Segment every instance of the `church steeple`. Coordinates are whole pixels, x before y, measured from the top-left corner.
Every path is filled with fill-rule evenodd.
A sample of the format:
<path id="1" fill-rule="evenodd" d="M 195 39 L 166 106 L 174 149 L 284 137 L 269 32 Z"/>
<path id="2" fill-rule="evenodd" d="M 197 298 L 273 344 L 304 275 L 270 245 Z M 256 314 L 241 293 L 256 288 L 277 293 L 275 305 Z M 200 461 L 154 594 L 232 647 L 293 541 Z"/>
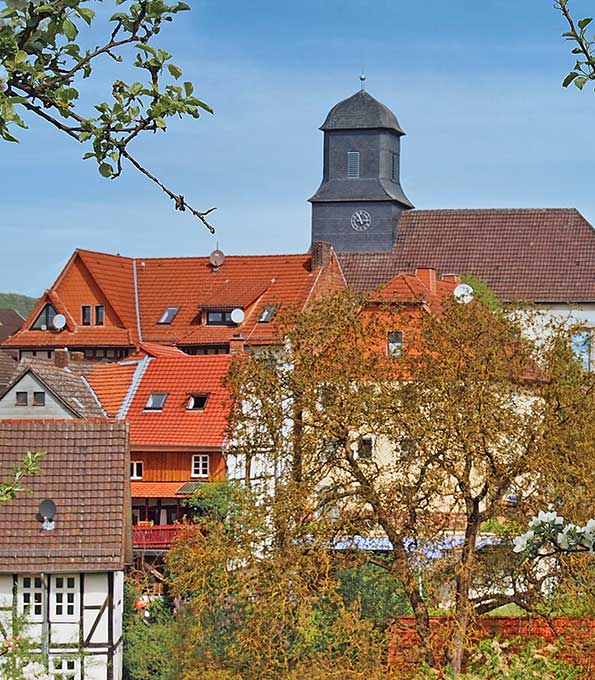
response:
<path id="1" fill-rule="evenodd" d="M 400 139 L 404 134 L 395 115 L 385 106 L 364 90 L 362 81 L 362 89 L 332 108 L 320 129 L 324 132 L 324 157 L 323 180 L 316 194 L 309 200 L 312 204 L 312 241 L 330 241 L 338 252 L 370 252 L 392 250 L 401 211 L 413 207 L 400 186 Z"/>

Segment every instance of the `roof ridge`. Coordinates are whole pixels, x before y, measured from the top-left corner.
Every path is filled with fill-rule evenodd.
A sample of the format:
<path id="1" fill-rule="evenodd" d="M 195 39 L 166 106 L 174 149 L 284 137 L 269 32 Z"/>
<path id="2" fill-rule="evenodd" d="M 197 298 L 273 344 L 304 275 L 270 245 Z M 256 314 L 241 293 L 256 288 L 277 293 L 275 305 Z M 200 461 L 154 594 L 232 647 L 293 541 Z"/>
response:
<path id="1" fill-rule="evenodd" d="M 465 212 L 469 213 L 474 212 L 573 212 L 582 216 L 579 210 L 575 207 L 545 207 L 525 208 L 517 207 L 494 207 L 490 208 L 453 208 L 413 209 L 404 213 L 403 216 L 414 213 L 417 214 L 423 212 L 427 213 L 448 212 Z"/>

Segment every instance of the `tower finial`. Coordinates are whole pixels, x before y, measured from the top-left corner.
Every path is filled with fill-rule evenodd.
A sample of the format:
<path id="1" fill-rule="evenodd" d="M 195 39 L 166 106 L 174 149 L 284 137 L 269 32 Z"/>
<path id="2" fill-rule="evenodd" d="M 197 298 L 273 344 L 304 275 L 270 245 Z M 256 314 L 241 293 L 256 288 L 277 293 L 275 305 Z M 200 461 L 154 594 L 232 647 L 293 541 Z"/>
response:
<path id="1" fill-rule="evenodd" d="M 361 87 L 361 91 L 364 92 L 365 90 L 365 83 L 366 77 L 363 71 L 362 72 L 360 76 Z"/>

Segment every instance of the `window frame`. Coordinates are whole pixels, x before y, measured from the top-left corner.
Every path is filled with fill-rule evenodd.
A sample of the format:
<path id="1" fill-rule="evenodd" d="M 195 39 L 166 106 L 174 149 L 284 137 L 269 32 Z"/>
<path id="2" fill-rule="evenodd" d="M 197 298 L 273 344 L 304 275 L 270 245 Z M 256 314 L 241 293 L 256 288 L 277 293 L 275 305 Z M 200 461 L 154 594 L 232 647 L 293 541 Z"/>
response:
<path id="1" fill-rule="evenodd" d="M 80 680 L 80 662 L 79 658 L 67 654 L 58 656 L 53 654 L 49 657 L 51 677 L 57 680 Z M 73 663 L 73 669 L 61 668 L 64 664 Z M 59 664 L 60 668 L 56 665 Z"/>
<path id="2" fill-rule="evenodd" d="M 28 406 L 28 392 L 24 391 L 16 391 L 15 394 L 15 406 L 21 407 L 25 407 Z M 22 399 L 22 395 L 24 395 L 24 399 Z M 21 395 L 21 398 L 18 397 Z"/>
<path id="3" fill-rule="evenodd" d="M 46 404 L 46 391 L 33 391 L 33 400 L 32 405 L 35 407 L 44 407 Z M 38 399 L 41 395 L 41 400 Z"/>
<path id="4" fill-rule="evenodd" d="M 96 304 L 94 307 L 94 318 L 96 326 L 105 326 L 105 306 L 102 304 Z"/>
<path id="5" fill-rule="evenodd" d="M 216 309 L 211 310 L 206 310 L 206 316 L 205 321 L 206 325 L 213 326 L 237 326 L 231 319 L 232 310 Z M 212 320 L 212 315 L 220 315 L 222 319 L 216 321 Z"/>
<path id="6" fill-rule="evenodd" d="M 46 600 L 47 590 L 42 575 L 19 575 L 17 582 L 17 612 L 26 616 L 28 622 L 33 623 L 43 622 L 47 599 Z M 39 607 L 41 612 L 37 613 L 26 610 L 31 607 L 35 608 Z M 29 595 L 33 602 L 25 603 L 25 595 Z M 30 580 L 30 586 L 25 585 L 26 580 Z"/>
<path id="7" fill-rule="evenodd" d="M 571 349 L 576 359 L 581 365 L 585 371 L 592 372 L 594 363 L 593 360 L 593 328 L 589 327 L 584 327 L 579 332 L 574 333 L 571 339 Z M 581 342 L 585 349 L 581 351 L 576 339 L 580 336 L 584 336 Z"/>
<path id="8" fill-rule="evenodd" d="M 200 412 L 204 411 L 208 402 L 210 394 L 206 393 L 198 393 L 194 394 L 190 394 L 187 403 L 186 410 L 193 412 Z M 201 406 L 195 406 L 193 401 L 197 399 L 201 400 L 204 399 Z"/>
<path id="9" fill-rule="evenodd" d="M 142 480 L 144 472 L 144 461 L 140 460 L 130 460 L 130 480 Z M 140 467 L 140 475 L 138 475 L 139 465 Z"/>
<path id="10" fill-rule="evenodd" d="M 81 325 L 86 327 L 92 325 L 91 305 L 81 305 Z"/>
<path id="11" fill-rule="evenodd" d="M 191 478 L 199 478 L 206 479 L 210 477 L 210 454 L 192 454 L 191 471 Z M 203 469 L 203 465 L 206 461 L 206 474 L 204 474 Z M 196 471 L 198 468 L 198 472 Z"/>
<path id="12" fill-rule="evenodd" d="M 80 598 L 80 576 L 77 574 L 60 574 L 51 574 L 50 579 L 49 599 L 50 601 L 50 621 L 59 623 L 64 622 L 74 622 L 79 620 Z M 66 612 L 58 613 L 58 607 L 66 608 Z M 58 585 L 61 578 L 64 582 L 64 586 Z M 72 609 L 72 613 L 67 613 L 70 606 Z M 73 583 L 71 587 L 68 582 L 72 579 Z"/>
<path id="13" fill-rule="evenodd" d="M 158 325 L 170 325 L 176 317 L 180 310 L 180 307 L 172 306 L 167 306 L 160 318 L 157 322 Z"/>
<path id="14" fill-rule="evenodd" d="M 162 412 L 167 401 L 169 394 L 168 392 L 151 392 L 144 407 L 144 411 L 149 412 Z M 150 405 L 150 401 L 151 402 L 153 398 L 158 396 L 163 397 L 163 399 L 158 406 Z"/>
<path id="15" fill-rule="evenodd" d="M 44 306 L 30 327 L 30 330 L 42 330 L 40 331 L 49 330 L 52 326 L 52 321 L 58 312 L 53 304 L 48 302 Z"/>
<path id="16" fill-rule="evenodd" d="M 398 357 L 402 356 L 404 348 L 404 335 L 403 331 L 399 330 L 392 331 L 387 331 L 387 356 L 392 357 Z M 400 338 L 398 341 L 395 339 L 391 339 L 391 336 L 397 336 Z"/>
<path id="17" fill-rule="evenodd" d="M 375 442 L 375 437 L 372 435 L 365 435 L 360 437 L 359 437 L 356 443 L 356 456 L 357 460 L 369 461 L 373 460 L 374 456 Z M 364 443 L 366 450 L 369 445 L 369 451 L 362 452 L 363 447 Z"/>

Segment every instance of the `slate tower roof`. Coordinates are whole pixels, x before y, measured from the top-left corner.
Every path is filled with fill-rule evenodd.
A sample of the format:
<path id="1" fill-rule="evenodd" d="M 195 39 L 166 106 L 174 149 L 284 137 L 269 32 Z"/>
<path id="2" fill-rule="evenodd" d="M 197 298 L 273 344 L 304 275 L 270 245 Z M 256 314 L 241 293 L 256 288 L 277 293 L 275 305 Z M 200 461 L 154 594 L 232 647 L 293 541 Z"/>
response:
<path id="1" fill-rule="evenodd" d="M 323 131 L 334 130 L 371 129 L 391 129 L 401 136 L 406 134 L 401 128 L 395 115 L 391 110 L 373 97 L 366 90 L 362 90 L 335 105 L 330 111 L 320 129 Z"/>

